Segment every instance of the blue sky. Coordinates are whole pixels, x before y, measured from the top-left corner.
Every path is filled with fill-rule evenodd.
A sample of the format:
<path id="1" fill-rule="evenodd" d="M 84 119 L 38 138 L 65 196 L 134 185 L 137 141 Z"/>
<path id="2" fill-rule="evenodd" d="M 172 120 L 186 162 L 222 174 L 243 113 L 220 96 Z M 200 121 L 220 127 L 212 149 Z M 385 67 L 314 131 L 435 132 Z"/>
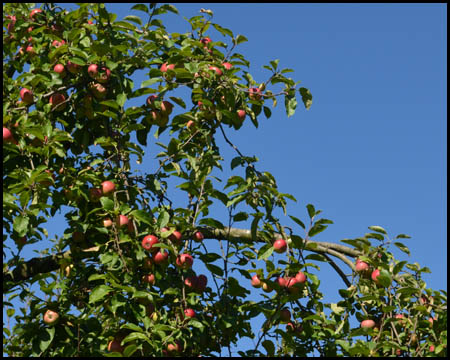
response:
<path id="1" fill-rule="evenodd" d="M 316 236 L 315 240 L 337 242 L 341 239 L 363 236 L 371 225 L 382 226 L 393 236 L 404 232 L 413 238 L 404 241 L 411 251 L 410 261 L 429 267 L 433 273 L 424 276 L 430 288 L 447 289 L 447 189 L 446 124 L 447 112 L 447 4 L 188 4 L 175 4 L 181 14 L 161 17 L 169 32 L 187 33 L 191 26 L 182 19 L 198 15 L 201 8 L 210 9 L 214 12 L 213 22 L 245 36 L 250 40 L 235 49 L 251 62 L 250 71 L 257 82 L 265 81 L 270 74 L 261 67 L 276 59 L 280 59 L 279 67 L 295 69 L 290 76 L 312 91 L 313 105 L 307 112 L 300 103 L 294 116 L 288 119 L 281 105 L 273 110 L 273 116 L 268 120 L 261 116 L 259 129 L 255 129 L 249 120 L 239 132 L 229 130 L 228 135 L 244 154 L 258 157 L 257 169 L 270 172 L 276 177 L 280 191 L 293 194 L 299 202 L 289 202 L 288 213 L 307 221 L 305 205 L 310 203 L 323 211 L 322 216 L 335 221 L 327 230 Z M 325 301 L 338 301 L 337 289 L 345 286 L 328 266 L 321 264 L 320 279 Z M 151 171 L 155 153 L 160 150 L 152 143 L 141 171 Z M 107 4 L 107 8 L 121 17 L 129 14 L 130 4 Z M 64 228 L 54 219 L 51 234 L 63 233 Z M 225 148 L 223 153 L 228 163 L 235 155 L 234 150 Z M 31 246 L 22 253 L 25 258 L 31 258 L 37 246 Z M 208 35 L 215 41 L 226 40 L 219 34 L 212 30 Z M 217 216 L 226 222 L 226 210 L 217 208 Z M 146 79 L 142 71 L 135 79 L 136 86 Z M 229 166 L 225 165 L 224 178 L 230 176 Z M 252 298 L 258 299 L 257 291 L 252 288 Z M 392 249 L 403 260 L 407 256 Z M 247 339 L 243 346 L 252 346 Z M 141 105 L 135 101 L 128 105 Z"/>

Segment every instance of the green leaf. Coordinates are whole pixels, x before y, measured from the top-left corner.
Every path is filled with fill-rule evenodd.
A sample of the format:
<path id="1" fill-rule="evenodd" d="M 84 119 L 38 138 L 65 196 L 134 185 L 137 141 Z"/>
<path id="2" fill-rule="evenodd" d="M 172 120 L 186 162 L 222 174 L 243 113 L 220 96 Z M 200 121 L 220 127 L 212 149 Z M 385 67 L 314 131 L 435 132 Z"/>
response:
<path id="1" fill-rule="evenodd" d="M 231 168 L 232 170 L 236 167 L 242 164 L 243 162 L 242 158 L 239 156 L 238 156 L 234 158 L 233 159 L 231 162 Z"/>
<path id="2" fill-rule="evenodd" d="M 262 345 L 267 352 L 267 355 L 270 356 L 274 356 L 275 347 L 271 340 L 264 340 L 262 343 Z"/>
<path id="3" fill-rule="evenodd" d="M 404 238 L 407 239 L 411 238 L 411 236 L 404 234 L 401 234 L 397 235 L 394 239 Z"/>
<path id="4" fill-rule="evenodd" d="M 274 68 L 275 72 L 278 66 L 278 64 L 280 60 L 279 59 L 275 59 L 277 60 L 270 61 L 270 65 L 271 63 L 273 70 Z"/>
<path id="5" fill-rule="evenodd" d="M 133 10 L 137 10 L 142 11 L 146 13 L 149 13 L 149 11 L 146 5 L 144 4 L 138 4 L 134 5 L 131 9 Z"/>
<path id="6" fill-rule="evenodd" d="M 223 35 L 227 35 L 231 37 L 233 37 L 233 34 L 231 30 L 224 28 L 221 26 L 217 24 L 212 24 L 215 29 Z"/>
<path id="7" fill-rule="evenodd" d="M 237 45 L 243 42 L 249 41 L 248 40 L 245 36 L 238 34 L 235 39 L 235 42 Z"/>
<path id="8" fill-rule="evenodd" d="M 215 265 L 208 263 L 205 264 L 205 265 L 209 271 L 210 271 L 214 274 L 218 275 L 219 276 L 223 276 L 224 273 L 223 272 L 222 268 L 219 267 Z"/>
<path id="9" fill-rule="evenodd" d="M 137 16 L 127 15 L 129 16 L 124 17 L 123 20 L 126 20 L 134 22 L 142 26 L 142 20 Z"/>
<path id="10" fill-rule="evenodd" d="M 379 226 L 369 226 L 368 228 L 371 230 L 387 235 L 387 233 L 384 228 L 383 228 Z"/>
<path id="11" fill-rule="evenodd" d="M 302 100 L 306 109 L 307 109 L 308 111 L 312 104 L 312 96 L 309 90 L 303 87 L 302 86 L 299 90 L 300 93 L 302 97 Z"/>
<path id="12" fill-rule="evenodd" d="M 27 231 L 29 223 L 29 218 L 25 216 L 21 215 L 20 215 L 16 217 L 15 217 L 14 221 L 13 226 L 14 231 L 17 232 L 18 236 L 21 237 L 25 236 L 27 233 Z"/>
<path id="13" fill-rule="evenodd" d="M 48 349 L 48 348 L 51 344 L 54 338 L 56 329 L 54 328 L 56 327 L 50 327 L 43 330 L 44 334 L 40 334 L 39 339 L 40 340 L 39 345 L 39 349 L 43 352 Z"/>
<path id="14" fill-rule="evenodd" d="M 114 208 L 114 201 L 104 196 L 100 198 L 100 200 L 102 205 L 105 210 L 113 210 Z"/>
<path id="15" fill-rule="evenodd" d="M 160 228 L 165 227 L 168 223 L 170 219 L 170 215 L 164 210 L 162 210 L 159 214 L 159 216 L 157 222 L 157 223 Z"/>
<path id="16" fill-rule="evenodd" d="M 398 247 L 400 250 L 409 255 L 410 255 L 410 251 L 408 247 L 402 243 L 398 242 L 394 242 L 394 245 Z"/>
<path id="17" fill-rule="evenodd" d="M 298 249 L 302 249 L 304 244 L 303 240 L 300 236 L 296 235 L 291 235 L 290 237 L 294 245 L 294 248 Z"/>
<path id="18" fill-rule="evenodd" d="M 270 118 L 272 114 L 270 108 L 266 107 L 268 106 L 263 106 L 264 113 L 267 119 L 269 119 Z"/>
<path id="19" fill-rule="evenodd" d="M 102 299 L 103 298 L 112 290 L 111 287 L 110 287 L 106 285 L 101 285 L 93 289 L 89 297 L 89 303 L 91 304 L 96 302 Z"/>
<path id="20" fill-rule="evenodd" d="M 259 250 L 257 259 L 259 260 L 263 260 L 267 259 L 270 255 L 272 255 L 274 249 L 272 244 L 264 244 Z"/>
<path id="21" fill-rule="evenodd" d="M 246 221 L 248 219 L 249 215 L 245 212 L 240 212 L 238 213 L 233 216 L 233 220 L 236 222 L 242 221 Z"/>
<path id="22" fill-rule="evenodd" d="M 326 225 L 322 225 L 317 223 L 316 222 L 310 230 L 309 230 L 308 234 L 311 238 L 312 237 L 325 230 L 327 227 Z"/>
<path id="23" fill-rule="evenodd" d="M 251 230 L 252 240 L 256 242 L 258 240 L 257 237 L 258 221 L 265 215 L 259 212 L 255 214 L 254 213 L 254 218 L 251 225 Z"/>
<path id="24" fill-rule="evenodd" d="M 316 212 L 314 206 L 311 204 L 307 204 L 309 205 L 306 205 L 309 216 L 311 219 L 315 216 Z"/>
<path id="25" fill-rule="evenodd" d="M 200 226 L 201 225 L 204 225 L 219 229 L 224 229 L 224 225 L 220 222 L 217 220 L 210 218 L 204 218 L 199 221 Z"/>
<path id="26" fill-rule="evenodd" d="M 141 222 L 143 222 L 149 225 L 153 225 L 153 217 L 145 211 L 143 210 L 133 210 L 130 214 L 132 217 Z"/>

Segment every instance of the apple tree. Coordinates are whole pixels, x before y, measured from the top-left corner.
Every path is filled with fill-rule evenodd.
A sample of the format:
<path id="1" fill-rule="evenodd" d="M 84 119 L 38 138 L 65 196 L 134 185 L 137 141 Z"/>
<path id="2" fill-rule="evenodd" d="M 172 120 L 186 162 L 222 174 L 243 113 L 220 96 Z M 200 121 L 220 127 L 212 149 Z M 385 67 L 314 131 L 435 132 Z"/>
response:
<path id="1" fill-rule="evenodd" d="M 447 293 L 428 289 L 421 276 L 429 269 L 393 258 L 392 245 L 409 255 L 403 233 L 392 238 L 381 226 L 370 226 L 367 235 L 337 243 L 315 241 L 314 237 L 332 223 L 309 203 L 307 221 L 288 213 L 287 202 L 296 198 L 279 190 L 275 177 L 257 166 L 257 158 L 243 154 L 228 136 L 248 120 L 257 128 L 261 117 L 271 118 L 271 108 L 281 100 L 288 116 L 294 115 L 298 100 L 308 109 L 312 103 L 311 92 L 286 75 L 293 70 L 280 68 L 277 59 L 264 66 L 269 76 L 257 82 L 249 72 L 249 61 L 236 50 L 247 39 L 214 22 L 212 11 L 202 9 L 200 15 L 187 19 L 192 31 L 182 34 L 168 32 L 163 22 L 166 12 L 179 13 L 173 5 L 140 4 L 130 7 L 143 16 L 130 15 L 120 19 L 101 4 L 80 4 L 72 12 L 48 2 L 38 9 L 23 3 L 3 4 L 3 202 L 4 257 L 3 278 L 4 308 L 13 325 L 4 322 L 4 353 L 13 356 L 185 356 L 232 355 L 231 349 L 241 338 L 252 338 L 256 346 L 236 352 L 243 356 L 397 356 L 446 356 Z M 339 303 L 324 303 L 319 279 L 310 270 L 330 265 L 342 283 Z M 45 223 L 55 216 L 65 217 L 65 231 L 50 239 Z M 41 244 L 39 256 L 24 260 L 21 250 L 34 243 Z M 218 144 L 220 138 L 236 155 L 227 160 Z M 219 206 L 226 210 L 227 218 L 216 218 L 211 208 Z M 146 78 L 141 84 L 134 84 L 133 75 L 140 70 Z M 154 157 L 144 170 L 140 168 L 148 151 Z M 260 329 L 254 327 L 254 319 L 261 315 L 265 318 Z M 250 293 L 262 293 L 262 301 L 249 301 Z M 224 179 L 222 169 L 230 167 L 232 175 Z M 284 225 L 289 217 L 298 227 L 294 228 Z M 209 33 L 214 29 L 222 37 L 213 39 Z M 20 312 L 16 312 L 13 301 L 20 301 Z M 213 251 L 212 243 L 218 243 L 221 251 Z M 248 224 L 248 228 L 239 227 L 239 221 Z M 208 271 L 200 274 L 198 264 Z"/>

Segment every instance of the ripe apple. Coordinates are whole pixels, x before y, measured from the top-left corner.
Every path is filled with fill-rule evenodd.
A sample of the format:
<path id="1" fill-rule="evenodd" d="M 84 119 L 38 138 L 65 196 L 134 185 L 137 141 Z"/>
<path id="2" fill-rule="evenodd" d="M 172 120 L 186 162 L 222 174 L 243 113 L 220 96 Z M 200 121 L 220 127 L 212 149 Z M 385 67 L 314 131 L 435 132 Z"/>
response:
<path id="1" fill-rule="evenodd" d="M 289 293 L 296 295 L 298 295 L 300 291 L 300 288 L 297 286 L 295 286 L 298 282 L 296 278 L 295 277 L 291 277 L 291 278 L 286 279 L 287 283 L 286 287 L 287 287 Z"/>
<path id="2" fill-rule="evenodd" d="M 8 32 L 10 33 L 14 31 L 14 27 L 16 22 L 16 17 L 13 15 L 7 15 L 6 17 L 10 19 L 10 21 L 7 28 Z"/>
<path id="3" fill-rule="evenodd" d="M 148 97 L 146 101 L 147 105 L 154 109 L 156 109 L 155 104 L 154 106 L 154 102 L 158 97 L 158 96 L 153 94 Z"/>
<path id="4" fill-rule="evenodd" d="M 362 329 L 363 328 L 373 328 L 375 326 L 375 322 L 374 320 L 366 319 L 368 320 L 363 320 L 360 325 Z"/>
<path id="5" fill-rule="evenodd" d="M 107 91 L 106 87 L 99 83 L 90 83 L 89 86 L 89 88 L 94 96 L 95 97 L 100 100 L 105 98 Z"/>
<path id="6" fill-rule="evenodd" d="M 103 223 L 104 227 L 108 227 L 112 226 L 113 223 L 111 219 L 109 218 L 105 219 L 104 218 Z"/>
<path id="7" fill-rule="evenodd" d="M 52 42 L 52 46 L 56 46 L 54 47 L 58 48 L 66 43 L 65 42 L 64 40 L 58 41 L 59 40 L 55 40 Z"/>
<path id="8" fill-rule="evenodd" d="M 14 142 L 14 137 L 11 131 L 7 128 L 3 127 L 3 142 L 6 143 Z"/>
<path id="9" fill-rule="evenodd" d="M 121 227 L 124 226 L 128 225 L 129 221 L 128 217 L 124 215 L 119 215 L 116 221 L 117 226 Z"/>
<path id="10" fill-rule="evenodd" d="M 430 345 L 429 350 L 430 352 L 434 352 L 435 348 L 435 346 L 434 345 Z"/>
<path id="11" fill-rule="evenodd" d="M 369 270 L 369 266 L 366 262 L 362 261 L 359 259 L 357 259 L 356 262 L 355 271 L 360 272 L 364 272 L 368 270 Z"/>
<path id="12" fill-rule="evenodd" d="M 157 253 L 153 254 L 153 259 L 156 264 L 161 264 L 166 262 L 168 258 L 169 254 L 167 251 L 158 251 Z"/>
<path id="13" fill-rule="evenodd" d="M 56 324 L 59 318 L 59 314 L 56 312 L 51 310 L 47 310 L 44 315 L 43 320 L 47 325 L 52 325 Z"/>
<path id="14" fill-rule="evenodd" d="M 207 285 L 207 277 L 204 275 L 202 274 L 197 277 L 196 290 L 201 293 L 202 292 L 204 291 Z"/>
<path id="15" fill-rule="evenodd" d="M 184 312 L 185 316 L 190 318 L 194 318 L 196 315 L 194 310 L 190 308 L 188 308 L 184 310 Z"/>
<path id="16" fill-rule="evenodd" d="M 108 351 L 111 352 L 117 352 L 121 353 L 125 350 L 124 349 L 120 344 L 121 344 L 121 340 L 117 339 L 113 339 L 115 340 L 110 341 L 108 345 Z"/>
<path id="17" fill-rule="evenodd" d="M 273 243 L 274 251 L 278 253 L 282 253 L 286 251 L 287 247 L 287 243 L 286 242 L 284 239 L 278 239 Z"/>
<path id="18" fill-rule="evenodd" d="M 380 271 L 379 269 L 375 269 L 372 273 L 371 275 L 371 279 L 376 283 L 378 284 L 379 283 L 378 278 L 379 274 L 380 276 Z"/>
<path id="19" fill-rule="evenodd" d="M 169 69 L 173 70 L 175 68 L 175 64 L 171 64 L 163 63 L 160 68 L 160 71 L 164 73 Z"/>
<path id="20" fill-rule="evenodd" d="M 288 282 L 289 278 L 278 277 L 277 279 L 277 283 L 278 283 L 280 287 L 286 287 Z"/>
<path id="21" fill-rule="evenodd" d="M 90 200 L 96 202 L 94 201 L 99 201 L 103 194 L 101 189 L 99 188 L 92 188 L 89 190 L 90 194 Z"/>
<path id="22" fill-rule="evenodd" d="M 306 277 L 304 273 L 300 271 L 296 274 L 295 279 L 296 279 L 298 283 L 305 283 L 306 281 Z"/>
<path id="23" fill-rule="evenodd" d="M 64 105 L 58 106 L 58 105 L 62 103 L 66 100 L 64 95 L 60 93 L 55 93 L 50 96 L 50 100 L 49 101 L 51 105 L 52 103 L 52 109 L 56 109 L 56 111 L 60 111 L 64 110 L 67 104 L 67 103 L 62 104 Z"/>
<path id="24" fill-rule="evenodd" d="M 154 274 L 150 274 L 146 275 L 143 275 L 142 279 L 143 281 L 152 285 L 154 285 L 156 281 Z"/>
<path id="25" fill-rule="evenodd" d="M 233 66 L 232 64 L 228 62 L 225 62 L 222 64 L 226 70 L 230 70 Z"/>
<path id="26" fill-rule="evenodd" d="M 197 286 L 198 279 L 197 276 L 189 276 L 185 279 L 184 283 L 189 289 L 194 290 Z"/>
<path id="27" fill-rule="evenodd" d="M 253 275 L 252 277 L 251 284 L 253 287 L 258 288 L 262 287 L 262 283 L 258 275 Z"/>
<path id="28" fill-rule="evenodd" d="M 213 41 L 209 38 L 211 37 L 204 37 L 206 38 L 202 38 L 200 41 L 202 44 L 207 45 L 211 42 Z"/>
<path id="29" fill-rule="evenodd" d="M 194 233 L 194 239 L 196 242 L 200 242 L 204 240 L 204 234 L 203 236 L 202 232 L 198 231 Z"/>
<path id="30" fill-rule="evenodd" d="M 28 45 L 26 48 L 26 52 L 31 55 L 35 55 L 36 53 L 32 45 Z M 21 54 L 22 56 L 22 53 Z"/>
<path id="31" fill-rule="evenodd" d="M 174 105 L 168 101 L 162 101 L 161 106 L 161 113 L 164 115 L 170 115 L 172 112 Z"/>
<path id="32" fill-rule="evenodd" d="M 65 77 L 66 73 L 64 65 L 60 64 L 57 64 L 55 65 L 53 70 L 61 76 L 62 78 Z"/>
<path id="33" fill-rule="evenodd" d="M 178 245 L 181 244 L 182 236 L 182 234 L 178 231 L 175 230 L 172 234 L 168 237 L 173 243 Z M 170 230 L 164 227 L 161 230 L 161 232 L 165 232 Z"/>
<path id="34" fill-rule="evenodd" d="M 290 320 L 291 316 L 291 311 L 290 313 L 289 309 L 284 309 L 280 310 L 280 320 L 283 322 L 288 322 Z"/>
<path id="35" fill-rule="evenodd" d="M 245 120 L 246 114 L 245 110 L 238 110 L 237 113 L 239 119 L 242 123 Z"/>
<path id="36" fill-rule="evenodd" d="M 107 67 L 102 67 L 100 72 L 99 73 L 99 68 L 97 64 L 91 64 L 88 68 L 88 73 L 90 77 L 97 81 L 101 83 L 105 83 L 108 82 L 109 78 L 110 78 L 111 72 Z"/>
<path id="37" fill-rule="evenodd" d="M 196 126 L 194 121 L 193 120 L 189 120 L 186 124 L 186 126 L 191 132 L 192 130 L 192 132 L 196 130 Z"/>
<path id="38" fill-rule="evenodd" d="M 69 61 L 68 60 L 66 67 L 67 65 L 67 69 L 70 73 L 75 75 L 80 72 L 81 68 L 81 66 L 77 64 L 73 63 Z"/>
<path id="39" fill-rule="evenodd" d="M 249 88 L 249 98 L 252 100 L 260 100 L 261 98 L 261 92 L 260 88 L 256 87 L 251 87 L 253 88 Z"/>
<path id="40" fill-rule="evenodd" d="M 175 341 L 174 345 L 173 343 L 168 344 L 167 349 L 168 352 L 171 353 L 177 353 L 181 352 L 182 348 L 180 343 L 179 341 Z"/>
<path id="41" fill-rule="evenodd" d="M 33 96 L 33 92 L 30 90 L 26 88 L 22 88 L 20 92 L 20 96 L 23 102 L 24 103 L 28 105 L 33 103 L 34 101 Z"/>
<path id="42" fill-rule="evenodd" d="M 30 17 L 34 22 L 34 17 L 36 13 L 41 13 L 42 11 L 41 9 L 37 8 L 38 9 L 33 9 L 30 13 Z"/>
<path id="43" fill-rule="evenodd" d="M 151 257 L 148 257 L 144 259 L 143 267 L 145 270 L 149 270 L 153 268 L 154 261 L 153 260 Z"/>
<path id="44" fill-rule="evenodd" d="M 176 261 L 176 265 L 181 268 L 184 269 L 188 269 L 192 267 L 193 263 L 193 257 L 189 254 L 185 254 L 185 253 L 177 256 Z"/>
<path id="45" fill-rule="evenodd" d="M 222 70 L 215 66 L 209 66 L 209 70 L 215 71 L 215 72 L 217 76 L 221 76 L 223 74 Z"/>
<path id="46" fill-rule="evenodd" d="M 145 250 L 153 252 L 155 252 L 159 251 L 159 248 L 153 248 L 152 250 L 153 245 L 159 243 L 159 241 L 157 237 L 153 235 L 148 235 L 144 237 L 142 241 L 142 246 Z"/>
<path id="47" fill-rule="evenodd" d="M 101 183 L 102 187 L 103 194 L 106 195 L 110 193 L 114 192 L 115 188 L 115 184 L 113 182 L 109 181 L 105 181 Z"/>

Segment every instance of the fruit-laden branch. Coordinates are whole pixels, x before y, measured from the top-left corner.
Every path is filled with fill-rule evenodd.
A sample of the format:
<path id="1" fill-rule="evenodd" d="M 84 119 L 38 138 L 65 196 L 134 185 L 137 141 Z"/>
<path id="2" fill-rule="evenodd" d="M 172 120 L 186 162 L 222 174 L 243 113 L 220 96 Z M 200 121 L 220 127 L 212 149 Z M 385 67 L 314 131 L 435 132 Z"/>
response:
<path id="1" fill-rule="evenodd" d="M 69 249 L 68 251 L 41 258 L 35 258 L 17 265 L 13 270 L 7 269 L 3 274 L 3 293 L 7 292 L 12 288 L 20 283 L 40 274 L 48 273 L 59 269 L 62 260 L 67 259 L 72 259 L 73 255 Z M 330 260 L 326 254 L 339 258 L 354 270 L 354 263 L 346 257 L 357 257 L 362 254 L 358 251 L 346 246 L 327 242 L 320 242 L 305 240 L 305 250 L 323 254 Z M 207 228 L 198 228 L 203 234 L 206 239 L 211 239 L 249 242 L 253 241 L 250 230 L 234 228 L 215 229 Z M 99 247 L 91 247 L 93 248 L 84 249 L 79 253 L 77 253 L 77 259 L 91 258 L 98 255 Z M 334 268 L 347 284 L 348 282 L 342 271 L 338 271 L 339 267 L 333 262 L 329 261 L 330 265 Z M 263 242 L 259 238 L 257 242 Z"/>

